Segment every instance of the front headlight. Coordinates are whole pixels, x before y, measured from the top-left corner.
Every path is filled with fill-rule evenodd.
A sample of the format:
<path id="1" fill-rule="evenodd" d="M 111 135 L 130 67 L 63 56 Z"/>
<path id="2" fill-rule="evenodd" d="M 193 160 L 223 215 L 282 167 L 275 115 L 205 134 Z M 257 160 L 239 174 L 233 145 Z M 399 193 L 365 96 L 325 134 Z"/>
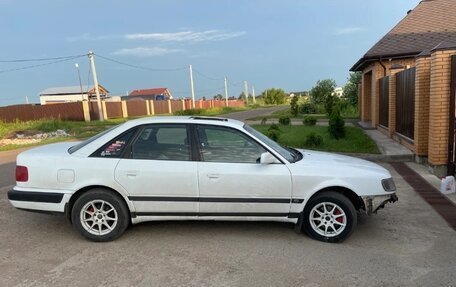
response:
<path id="1" fill-rule="evenodd" d="M 385 191 L 391 192 L 396 191 L 396 187 L 394 182 L 392 178 L 387 178 L 389 179 L 383 179 L 381 182 L 383 187 Z"/>

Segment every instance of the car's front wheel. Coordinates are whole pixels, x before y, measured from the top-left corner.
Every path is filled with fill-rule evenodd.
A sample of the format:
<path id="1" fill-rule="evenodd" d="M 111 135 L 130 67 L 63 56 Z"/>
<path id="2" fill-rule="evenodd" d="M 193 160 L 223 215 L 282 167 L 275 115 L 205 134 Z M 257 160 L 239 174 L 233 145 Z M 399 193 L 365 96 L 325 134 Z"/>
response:
<path id="1" fill-rule="evenodd" d="M 121 236 L 128 226 L 129 222 L 128 210 L 123 200 L 117 194 L 105 189 L 94 189 L 85 193 L 78 198 L 74 204 L 72 209 L 71 216 L 73 225 L 83 236 L 90 240 L 100 242 L 111 241 Z"/>
<path id="2" fill-rule="evenodd" d="M 307 203 L 303 213 L 303 230 L 311 237 L 317 240 L 321 241 L 334 243 L 343 241 L 350 236 L 357 224 L 357 216 L 356 211 L 351 201 L 342 194 L 329 191 L 318 194 Z"/>

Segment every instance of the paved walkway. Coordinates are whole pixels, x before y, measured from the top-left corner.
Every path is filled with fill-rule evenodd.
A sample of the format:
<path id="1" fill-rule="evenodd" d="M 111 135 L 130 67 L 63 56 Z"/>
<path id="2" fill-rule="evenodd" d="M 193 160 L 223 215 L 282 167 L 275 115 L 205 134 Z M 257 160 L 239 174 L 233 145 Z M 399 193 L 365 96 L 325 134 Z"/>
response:
<path id="1" fill-rule="evenodd" d="M 269 115 L 276 111 L 286 109 L 290 108 L 289 107 L 288 105 L 280 105 L 282 106 L 277 106 L 265 108 L 261 108 L 244 111 L 231 113 L 222 115 L 222 117 L 224 117 L 241 121 L 246 121 L 247 119 L 256 117 L 265 116 Z"/>

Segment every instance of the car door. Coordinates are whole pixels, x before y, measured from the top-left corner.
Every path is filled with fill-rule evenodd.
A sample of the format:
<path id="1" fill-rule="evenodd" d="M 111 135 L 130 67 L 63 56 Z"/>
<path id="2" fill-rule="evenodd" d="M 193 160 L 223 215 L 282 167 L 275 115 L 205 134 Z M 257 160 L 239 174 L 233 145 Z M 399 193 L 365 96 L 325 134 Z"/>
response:
<path id="1" fill-rule="evenodd" d="M 218 216 L 287 216 L 290 208 L 291 194 L 291 174 L 285 164 L 260 164 L 259 159 L 262 153 L 266 151 L 264 147 L 241 131 L 227 127 L 208 125 L 197 125 L 196 130 L 197 142 L 200 154 L 200 162 L 198 162 L 198 174 L 200 201 L 200 213 Z"/>
<path id="2" fill-rule="evenodd" d="M 184 214 L 188 215 L 196 213 L 198 208 L 197 198 L 198 194 L 197 169 L 197 162 L 192 160 L 191 146 L 188 127 L 184 124 L 155 124 L 142 127 L 131 144 L 126 156 L 119 161 L 115 171 L 115 178 L 128 192 L 136 210 L 136 215 L 163 216 Z"/>

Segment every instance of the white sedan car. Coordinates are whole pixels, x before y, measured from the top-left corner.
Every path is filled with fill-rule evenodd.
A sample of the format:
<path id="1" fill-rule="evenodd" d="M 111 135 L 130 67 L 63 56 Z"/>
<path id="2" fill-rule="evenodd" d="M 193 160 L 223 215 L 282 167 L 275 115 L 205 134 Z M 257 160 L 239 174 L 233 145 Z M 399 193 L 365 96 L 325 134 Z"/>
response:
<path id="1" fill-rule="evenodd" d="M 94 241 L 109 241 L 119 237 L 131 223 L 161 220 L 235 220 L 278 221 L 295 223 L 297 230 L 304 231 L 312 238 L 328 242 L 340 242 L 351 234 L 357 223 L 357 210 L 372 214 L 387 203 L 396 201 L 395 186 L 390 173 L 381 166 L 364 160 L 340 155 L 283 147 L 242 122 L 221 118 L 195 117 L 153 117 L 129 121 L 79 143 L 69 142 L 53 144 L 32 149 L 17 155 L 16 186 L 7 194 L 11 204 L 19 209 L 34 211 L 66 214 L 76 229 L 85 237 Z"/>

